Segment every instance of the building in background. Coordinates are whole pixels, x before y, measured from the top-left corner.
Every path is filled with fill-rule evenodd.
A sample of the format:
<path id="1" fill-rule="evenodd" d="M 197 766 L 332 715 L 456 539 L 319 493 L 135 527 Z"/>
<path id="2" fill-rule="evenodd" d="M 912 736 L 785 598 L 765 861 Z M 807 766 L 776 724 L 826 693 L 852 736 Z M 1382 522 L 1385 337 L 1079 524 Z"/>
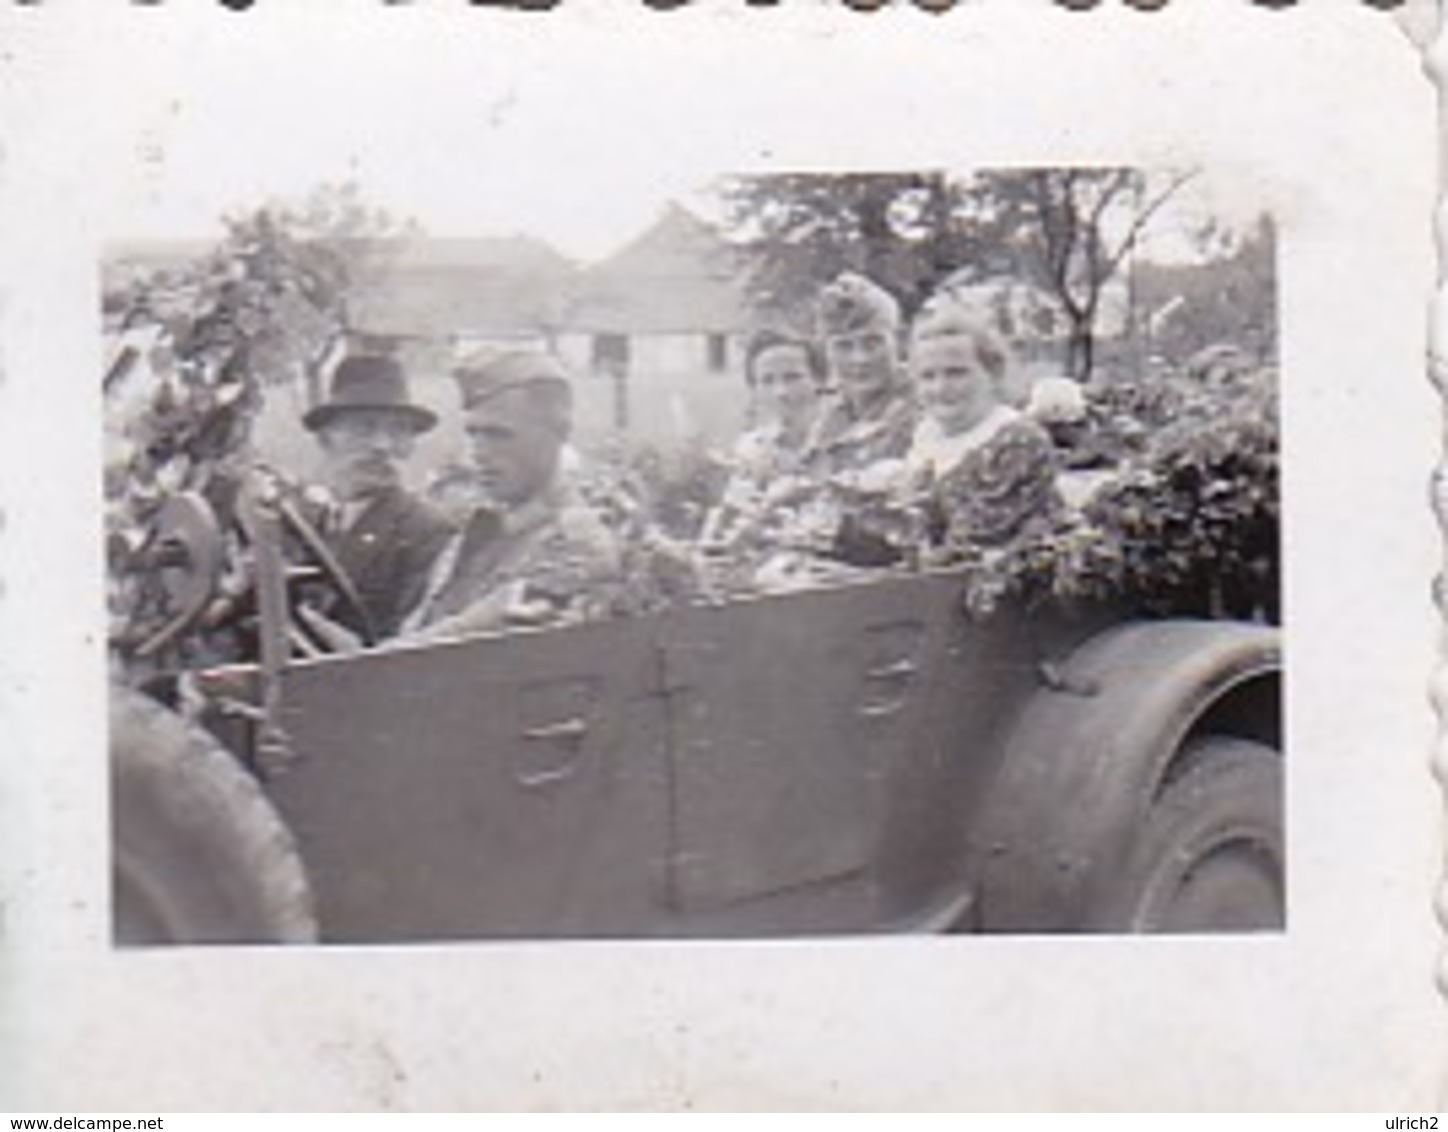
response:
<path id="1" fill-rule="evenodd" d="M 672 203 L 648 229 L 608 258 L 591 265 L 577 266 L 540 240 L 521 236 L 498 239 L 418 239 L 391 260 L 387 273 L 360 287 L 352 308 L 356 326 L 377 343 L 398 352 L 419 381 L 419 396 L 447 417 L 451 390 L 432 388 L 458 354 L 482 347 L 539 346 L 559 352 L 575 375 L 576 433 L 582 444 L 621 432 L 635 439 L 666 445 L 700 436 L 728 437 L 742 425 L 747 401 L 741 365 L 748 310 L 733 249 L 706 223 Z M 451 428 L 442 428 L 437 444 L 456 443 Z"/>
<path id="2" fill-rule="evenodd" d="M 667 444 L 699 435 L 730 435 L 741 427 L 747 399 L 742 371 L 742 344 L 750 321 L 737 253 L 712 227 L 676 204 L 668 204 L 652 226 L 607 259 L 581 270 L 575 282 L 564 331 L 556 343 L 563 357 L 582 378 L 583 429 L 613 431 Z"/>

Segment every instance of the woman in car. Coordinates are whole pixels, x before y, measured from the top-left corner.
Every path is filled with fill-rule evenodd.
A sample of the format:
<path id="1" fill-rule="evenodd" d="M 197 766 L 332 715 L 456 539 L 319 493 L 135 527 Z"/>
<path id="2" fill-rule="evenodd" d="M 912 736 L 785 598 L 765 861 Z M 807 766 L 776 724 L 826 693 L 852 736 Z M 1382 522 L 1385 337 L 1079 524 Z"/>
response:
<path id="1" fill-rule="evenodd" d="M 774 505 L 773 497 L 805 472 L 805 452 L 818 412 L 825 368 L 820 354 L 809 339 L 766 329 L 753 336 L 746 349 L 745 370 L 756 424 L 736 440 L 731 457 L 731 474 L 720 501 L 707 518 L 699 543 L 706 553 L 722 553 L 739 543 L 766 521 Z"/>
<path id="2" fill-rule="evenodd" d="M 904 463 L 912 492 L 926 500 L 926 540 L 932 549 L 946 551 L 997 546 L 1014 537 L 1034 519 L 1050 516 L 1058 505 L 1054 447 L 1046 430 L 1004 399 L 1014 361 L 1008 348 L 989 326 L 984 314 L 944 293 L 927 302 L 910 327 L 908 366 L 921 416 Z"/>

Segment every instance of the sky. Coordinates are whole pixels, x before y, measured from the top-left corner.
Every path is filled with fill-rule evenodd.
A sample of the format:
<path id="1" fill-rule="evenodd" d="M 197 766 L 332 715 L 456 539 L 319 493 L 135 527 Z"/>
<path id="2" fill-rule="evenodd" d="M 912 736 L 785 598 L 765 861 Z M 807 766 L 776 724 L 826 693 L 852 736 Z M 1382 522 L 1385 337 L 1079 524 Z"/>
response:
<path id="1" fill-rule="evenodd" d="M 1213 207 L 1231 224 L 1257 213 L 1263 186 L 1249 176 L 1230 188 L 1229 166 L 1251 169 L 1252 136 L 1234 132 L 1227 160 L 1218 160 L 1205 136 L 1189 156 L 1180 147 L 1178 121 L 1093 83 L 1090 44 L 1073 34 L 1084 65 L 1079 75 L 1047 71 L 961 73 L 948 49 L 925 53 L 911 15 L 870 22 L 870 36 L 857 35 L 858 22 L 791 25 L 785 13 L 772 25 L 779 33 L 731 43 L 727 18 L 693 39 L 660 34 L 661 21 L 589 20 L 586 7 L 564 36 L 539 37 L 537 21 L 489 23 L 490 37 L 441 47 L 429 26 L 400 20 L 380 33 L 361 23 L 349 39 L 299 13 L 296 35 L 218 38 L 200 22 L 190 42 L 183 20 L 165 52 L 137 34 L 135 21 L 118 26 L 110 58 L 125 62 L 125 82 L 27 108 L 55 118 L 48 136 L 78 136 L 89 166 L 74 171 L 104 240 L 209 236 L 222 215 L 272 198 L 299 199 L 320 183 L 356 181 L 368 201 L 436 236 L 535 235 L 580 261 L 602 258 L 647 227 L 670 199 L 697 205 L 699 190 L 727 172 L 953 169 L 1046 163 L 1168 165 L 1205 163 L 1211 173 L 1161 215 L 1160 231 Z M 1078 98 L 1077 85 L 1102 103 L 1098 114 L 1064 121 L 1052 104 Z M 90 75 L 56 70 L 54 84 L 69 90 L 85 88 Z"/>
<path id="2" fill-rule="evenodd" d="M 362 204 L 385 211 L 393 221 L 416 223 L 422 235 L 435 238 L 524 235 L 538 238 L 573 260 L 585 264 L 603 259 L 639 235 L 674 202 L 708 220 L 719 221 L 721 214 L 710 187 L 730 170 L 720 170 L 695 184 L 641 177 L 637 183 L 610 194 L 591 192 L 585 200 L 566 194 L 530 196 L 503 191 L 489 197 L 486 182 L 481 180 L 478 197 L 469 196 L 465 209 L 450 195 L 434 196 L 383 165 L 367 171 L 359 161 L 339 161 L 331 166 L 318 162 L 311 179 L 299 178 L 293 185 L 258 186 L 256 196 L 218 194 L 178 223 L 169 220 L 165 234 L 209 237 L 220 234 L 220 217 L 229 212 L 246 210 L 270 200 L 295 206 L 322 184 L 356 184 Z M 1169 263 L 1200 259 L 1202 250 L 1192 235 L 1210 218 L 1226 231 L 1244 231 L 1266 208 L 1259 195 L 1207 171 L 1199 171 L 1155 214 L 1139 238 L 1138 251 L 1145 258 Z M 152 235 L 139 228 L 126 233 L 121 240 Z"/>

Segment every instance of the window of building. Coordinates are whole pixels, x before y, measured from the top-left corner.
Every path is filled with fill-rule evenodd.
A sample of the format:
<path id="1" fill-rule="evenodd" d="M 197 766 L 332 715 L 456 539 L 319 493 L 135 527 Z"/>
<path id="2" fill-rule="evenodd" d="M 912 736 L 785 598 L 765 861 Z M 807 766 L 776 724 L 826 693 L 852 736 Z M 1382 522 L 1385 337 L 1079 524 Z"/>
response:
<path id="1" fill-rule="evenodd" d="M 592 345 L 592 367 L 595 372 L 608 373 L 622 375 L 628 372 L 630 360 L 630 343 L 627 335 L 612 333 L 600 333 L 593 336 Z"/>
<path id="2" fill-rule="evenodd" d="M 727 334 L 712 333 L 707 336 L 706 346 L 707 350 L 707 366 L 710 372 L 722 372 L 728 368 L 729 360 L 729 342 Z"/>

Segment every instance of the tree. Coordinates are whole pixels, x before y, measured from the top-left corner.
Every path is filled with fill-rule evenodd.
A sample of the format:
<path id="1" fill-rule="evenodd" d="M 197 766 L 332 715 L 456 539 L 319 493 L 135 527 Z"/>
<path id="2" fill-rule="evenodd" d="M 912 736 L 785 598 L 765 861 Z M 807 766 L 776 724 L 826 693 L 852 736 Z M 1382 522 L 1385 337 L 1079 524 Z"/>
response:
<path id="1" fill-rule="evenodd" d="M 317 399 L 324 365 L 355 328 L 349 319 L 348 294 L 363 272 L 377 269 L 406 230 L 361 204 L 354 187 L 323 186 L 299 206 L 272 204 L 225 219 L 223 239 L 206 252 L 138 265 L 110 264 L 103 308 L 117 350 L 103 381 L 106 398 L 106 510 L 114 614 L 121 626 L 116 639 L 144 639 L 148 616 L 154 612 L 157 572 L 136 566 L 158 512 L 181 491 L 200 492 L 228 530 L 251 459 L 250 429 L 266 385 L 304 378 Z M 241 576 L 241 555 L 233 554 L 228 572 Z"/>
<path id="2" fill-rule="evenodd" d="M 363 276 L 381 271 L 416 227 L 393 221 L 385 212 L 365 205 L 355 184 L 322 185 L 300 203 L 274 202 L 223 218 L 224 238 L 209 252 L 185 263 L 133 276 L 124 287 L 105 295 L 106 306 L 122 329 L 154 323 L 161 327 L 172 355 L 184 367 L 212 366 L 234 378 L 263 385 L 305 379 L 310 404 L 321 399 L 321 372 L 346 338 L 354 333 L 347 296 Z"/>
<path id="3" fill-rule="evenodd" d="M 1155 183 L 1138 169 L 1074 169 L 980 172 L 959 187 L 959 204 L 977 227 L 979 239 L 1003 251 L 1019 273 L 1045 289 L 1055 299 L 1067 321 L 1066 369 L 1069 375 L 1083 381 L 1092 375 L 1097 324 L 1106 287 L 1121 271 L 1143 230 L 1164 204 L 1195 174 L 1189 171 L 1170 174 Z"/>
<path id="4" fill-rule="evenodd" d="M 1235 346 L 1250 362 L 1260 365 L 1274 365 L 1276 352 L 1275 227 L 1265 214 L 1241 231 L 1215 230 L 1198 238 L 1199 259 L 1169 264 L 1138 262 L 1134 277 L 1135 293 L 1143 312 L 1143 343 L 1151 353 L 1170 365 L 1182 365 L 1201 351 L 1224 344 Z"/>
<path id="5" fill-rule="evenodd" d="M 262 374 L 281 381 L 301 370 L 309 405 L 323 398 L 322 375 L 328 363 L 348 337 L 360 333 L 352 322 L 348 296 L 362 279 L 384 272 L 404 242 L 418 233 L 416 224 L 396 222 L 386 211 L 366 205 L 355 182 L 322 185 L 297 205 L 276 201 L 253 213 L 228 219 L 230 254 L 242 256 L 254 283 L 272 300 L 261 299 L 254 360 Z"/>
<path id="6" fill-rule="evenodd" d="M 1089 378 L 1103 293 L 1122 268 L 1143 229 L 1192 174 L 1173 174 L 1157 182 L 1134 169 L 993 170 L 957 176 L 945 173 L 799 174 L 733 178 L 720 185 L 727 229 L 741 247 L 756 305 L 763 313 L 795 321 L 822 284 L 845 268 L 861 271 L 894 292 L 909 313 L 945 281 L 971 283 L 1008 278 L 1037 286 L 1056 303 L 1067 327 L 1066 368 L 1074 377 Z"/>
<path id="7" fill-rule="evenodd" d="M 739 246 L 754 307 L 765 318 L 804 325 L 820 285 L 847 269 L 864 273 L 894 293 L 912 311 L 941 279 L 982 251 L 969 228 L 956 223 L 953 184 L 944 173 L 794 174 L 732 177 L 716 187 L 723 205 L 726 231 Z"/>

